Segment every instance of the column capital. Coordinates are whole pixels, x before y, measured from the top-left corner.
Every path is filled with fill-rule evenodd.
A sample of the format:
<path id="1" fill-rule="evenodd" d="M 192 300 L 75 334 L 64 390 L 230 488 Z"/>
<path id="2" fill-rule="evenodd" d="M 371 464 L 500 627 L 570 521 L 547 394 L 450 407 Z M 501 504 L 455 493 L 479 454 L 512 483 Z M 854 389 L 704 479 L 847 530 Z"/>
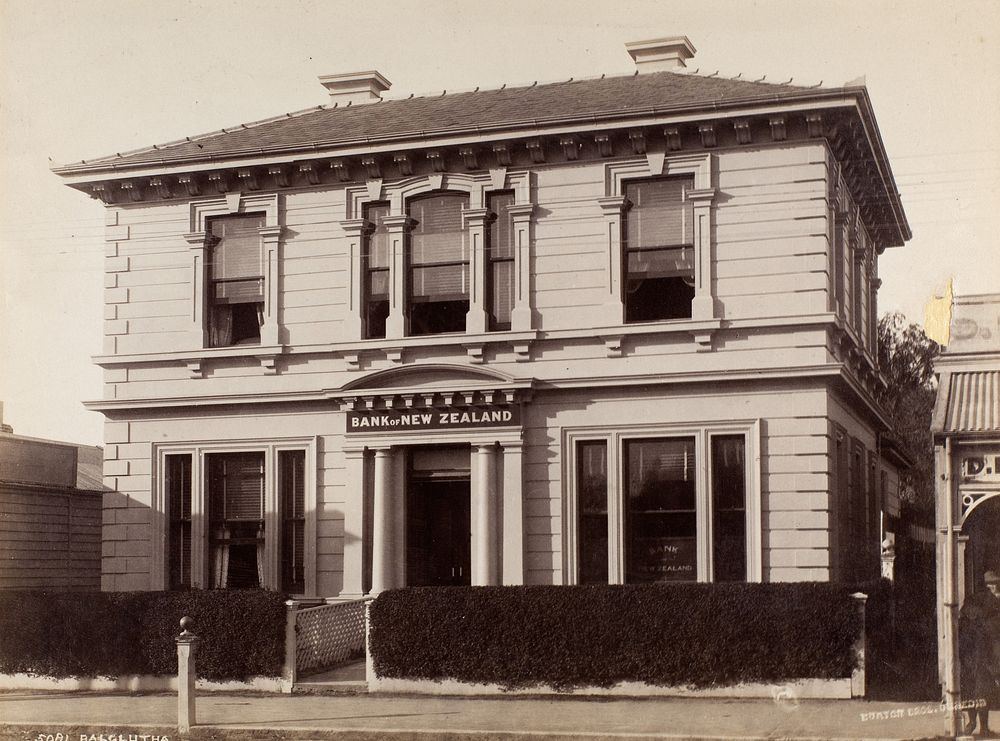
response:
<path id="1" fill-rule="evenodd" d="M 417 221 L 405 214 L 394 215 L 383 217 L 382 222 L 387 229 L 392 230 L 407 231 L 416 225 Z"/>
<path id="2" fill-rule="evenodd" d="M 612 196 L 602 197 L 597 200 L 606 217 L 613 216 L 621 216 L 627 202 L 627 200 L 624 195 L 616 195 Z"/>
<path id="3" fill-rule="evenodd" d="M 279 241 L 283 231 L 283 227 L 276 225 L 274 226 L 266 226 L 258 228 L 258 233 L 265 242 Z"/>
<path id="4" fill-rule="evenodd" d="M 486 208 L 478 208 L 476 209 L 467 209 L 462 212 L 462 217 L 466 226 L 471 228 L 484 227 L 488 219 L 493 216 L 493 212 Z"/>
<path id="5" fill-rule="evenodd" d="M 192 249 L 201 249 L 207 247 L 207 232 L 191 232 L 182 236 Z"/>
<path id="6" fill-rule="evenodd" d="M 717 189 L 713 187 L 702 189 L 690 190 L 686 192 L 686 198 L 690 201 L 696 204 L 701 204 L 710 205 L 714 200 L 717 194 Z"/>
<path id="7" fill-rule="evenodd" d="M 364 236 L 366 233 L 374 228 L 374 224 L 367 219 L 363 218 L 347 219 L 339 221 L 341 227 L 344 231 L 346 236 L 351 237 L 357 237 Z"/>
<path id="8" fill-rule="evenodd" d="M 524 221 L 530 219 L 536 208 L 535 204 L 531 203 L 520 203 L 507 206 L 507 211 L 515 221 Z"/>

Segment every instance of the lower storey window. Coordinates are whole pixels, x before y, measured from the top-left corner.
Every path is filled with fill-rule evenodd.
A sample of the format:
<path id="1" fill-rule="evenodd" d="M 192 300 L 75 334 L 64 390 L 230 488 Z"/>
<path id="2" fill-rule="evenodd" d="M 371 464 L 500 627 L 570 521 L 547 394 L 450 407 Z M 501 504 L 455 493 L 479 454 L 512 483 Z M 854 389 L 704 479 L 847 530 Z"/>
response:
<path id="1" fill-rule="evenodd" d="M 164 453 L 161 505 L 166 515 L 164 585 L 168 588 L 268 588 L 298 594 L 306 592 L 305 559 L 307 502 L 306 450 L 267 446 L 260 450 L 216 451 L 209 449 Z"/>
<path id="2" fill-rule="evenodd" d="M 586 439 L 589 435 L 570 433 L 574 459 L 574 494 L 569 551 L 575 555 L 569 570 L 577 583 L 638 583 L 684 581 L 743 581 L 756 578 L 759 571 L 758 492 L 749 471 L 748 448 L 755 436 L 755 426 L 740 431 L 703 429 L 673 434 L 639 434 L 612 432 Z"/>

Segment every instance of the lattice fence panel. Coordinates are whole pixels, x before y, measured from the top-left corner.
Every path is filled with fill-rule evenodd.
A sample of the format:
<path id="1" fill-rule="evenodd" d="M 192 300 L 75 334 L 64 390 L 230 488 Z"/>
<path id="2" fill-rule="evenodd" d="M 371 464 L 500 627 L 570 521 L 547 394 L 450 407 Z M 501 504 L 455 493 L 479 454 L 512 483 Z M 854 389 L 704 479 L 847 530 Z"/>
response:
<path id="1" fill-rule="evenodd" d="M 331 604 L 299 610 L 296 615 L 296 670 L 300 675 L 324 670 L 365 654 L 365 601 L 346 603 Z"/>

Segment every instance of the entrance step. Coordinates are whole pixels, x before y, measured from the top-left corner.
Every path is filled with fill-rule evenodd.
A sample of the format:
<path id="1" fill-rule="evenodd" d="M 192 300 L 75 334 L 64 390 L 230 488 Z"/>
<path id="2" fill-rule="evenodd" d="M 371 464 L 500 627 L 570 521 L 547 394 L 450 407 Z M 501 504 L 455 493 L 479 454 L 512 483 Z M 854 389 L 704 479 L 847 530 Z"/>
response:
<path id="1" fill-rule="evenodd" d="M 365 677 L 365 661 L 361 660 L 337 667 L 324 672 L 299 678 L 293 687 L 293 693 L 306 694 L 363 694 L 368 692 L 368 687 Z"/>

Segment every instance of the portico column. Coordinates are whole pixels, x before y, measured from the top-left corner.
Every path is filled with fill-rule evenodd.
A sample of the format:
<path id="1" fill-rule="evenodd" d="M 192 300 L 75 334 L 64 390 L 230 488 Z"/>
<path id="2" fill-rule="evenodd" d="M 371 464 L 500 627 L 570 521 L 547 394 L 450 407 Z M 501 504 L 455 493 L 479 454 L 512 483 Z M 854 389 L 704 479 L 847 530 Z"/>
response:
<path id="1" fill-rule="evenodd" d="M 519 441 L 502 443 L 503 467 L 503 480 L 502 503 L 503 516 L 502 559 L 502 584 L 507 585 L 520 585 L 524 583 L 524 535 L 522 443 Z"/>
<path id="2" fill-rule="evenodd" d="M 344 506 L 343 582 L 340 596 L 344 598 L 360 598 L 363 594 L 365 547 L 364 537 L 365 529 L 364 517 L 366 489 L 365 476 L 365 457 L 363 449 L 344 450 L 345 466 L 345 482 L 347 493 Z"/>
<path id="3" fill-rule="evenodd" d="M 476 445 L 477 466 L 472 498 L 472 586 L 498 585 L 497 572 L 498 552 L 496 490 L 496 444 Z"/>
<path id="4" fill-rule="evenodd" d="M 392 452 L 390 448 L 377 448 L 375 453 L 373 499 L 373 539 L 372 562 L 372 583 L 370 593 L 375 595 L 394 586 L 395 567 L 393 557 L 393 511 Z"/>

